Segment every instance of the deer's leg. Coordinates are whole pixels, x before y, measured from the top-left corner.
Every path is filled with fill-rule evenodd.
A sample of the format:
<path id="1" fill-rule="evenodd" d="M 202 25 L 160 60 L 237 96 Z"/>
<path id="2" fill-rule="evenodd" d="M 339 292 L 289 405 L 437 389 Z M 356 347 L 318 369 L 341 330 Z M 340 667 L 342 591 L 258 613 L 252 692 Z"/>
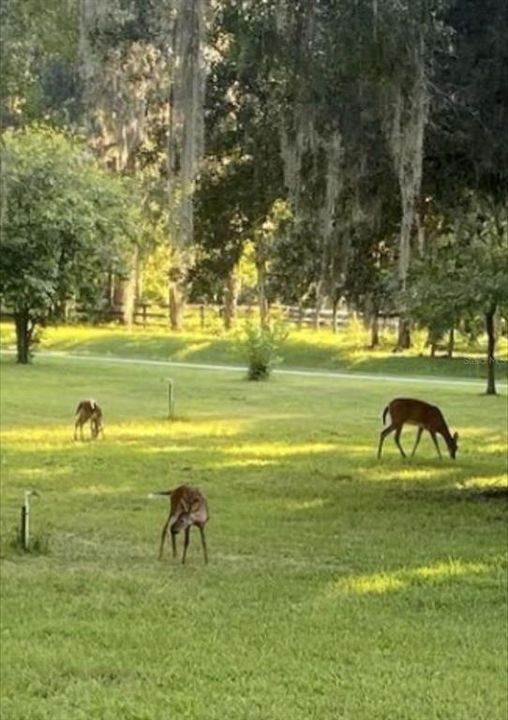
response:
<path id="1" fill-rule="evenodd" d="M 400 438 L 402 430 L 402 426 L 400 426 L 396 429 L 394 438 L 397 445 L 403 457 L 405 458 L 407 457 L 404 451 L 400 442 Z"/>
<path id="2" fill-rule="evenodd" d="M 208 558 L 206 542 L 205 536 L 204 527 L 200 525 L 199 528 L 204 556 L 205 565 L 206 564 L 208 564 Z"/>
<path id="3" fill-rule="evenodd" d="M 412 451 L 411 456 L 412 457 L 414 456 L 419 443 L 423 432 L 423 428 L 422 427 L 418 427 L 416 439 L 415 444 Z"/>
<path id="4" fill-rule="evenodd" d="M 431 436 L 437 451 L 439 458 L 442 459 L 442 455 L 440 450 L 436 435 L 434 432 L 430 431 Z"/>
<path id="5" fill-rule="evenodd" d="M 185 527 L 184 544 L 182 561 L 182 564 L 186 563 L 185 562 L 187 550 L 190 540 L 190 526 Z"/>
<path id="6" fill-rule="evenodd" d="M 392 424 L 387 427 L 388 428 L 383 429 L 380 435 L 378 450 L 378 454 L 377 456 L 379 460 L 381 457 L 382 449 L 385 438 L 395 429 L 395 426 Z"/>
<path id="7" fill-rule="evenodd" d="M 177 554 L 176 539 L 176 533 L 172 531 L 171 532 L 172 550 L 173 558 L 176 558 Z"/>
<path id="8" fill-rule="evenodd" d="M 169 516 L 168 519 L 164 525 L 163 528 L 161 535 L 161 539 L 159 553 L 159 559 L 161 560 L 163 556 L 163 553 L 164 545 L 167 535 L 170 520 Z"/>
<path id="9" fill-rule="evenodd" d="M 74 436 L 74 440 L 77 441 L 77 435 L 78 425 L 78 421 L 75 422 Z"/>

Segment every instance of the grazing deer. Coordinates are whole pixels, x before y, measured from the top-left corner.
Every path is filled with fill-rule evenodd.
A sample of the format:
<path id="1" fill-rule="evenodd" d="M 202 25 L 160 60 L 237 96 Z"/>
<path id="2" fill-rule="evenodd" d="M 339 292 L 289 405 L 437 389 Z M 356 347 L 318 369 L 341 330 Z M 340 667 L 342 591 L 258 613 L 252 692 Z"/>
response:
<path id="1" fill-rule="evenodd" d="M 209 518 L 208 508 L 206 500 L 202 493 L 196 488 L 183 485 L 173 490 L 152 493 L 151 496 L 170 496 L 170 509 L 169 516 L 162 530 L 159 554 L 159 559 L 162 559 L 165 540 L 169 531 L 171 535 L 173 558 L 177 556 L 176 543 L 176 536 L 183 528 L 185 532 L 182 562 L 184 565 L 190 538 L 190 530 L 193 525 L 199 527 L 205 563 L 208 563 L 208 559 L 204 528 Z"/>
<path id="2" fill-rule="evenodd" d="M 442 414 L 439 408 L 422 401 L 414 399 L 397 398 L 391 401 L 384 409 L 382 419 L 385 424 L 387 414 L 390 413 L 391 424 L 380 432 L 378 452 L 378 460 L 381 456 L 384 439 L 392 432 L 395 432 L 394 439 L 403 457 L 407 457 L 400 443 L 400 437 L 404 423 L 418 426 L 416 441 L 410 457 L 414 456 L 424 430 L 428 431 L 431 436 L 440 459 L 442 457 L 436 435 L 441 434 L 445 441 L 451 458 L 455 459 L 458 447 L 458 433 L 451 434 Z"/>
<path id="3" fill-rule="evenodd" d="M 102 422 L 103 418 L 102 410 L 94 399 L 80 401 L 76 410 L 76 414 L 74 440 L 77 440 L 77 432 L 79 427 L 81 440 L 84 440 L 83 431 L 83 425 L 90 420 L 91 438 L 96 439 L 100 433 L 104 436 L 103 426 Z"/>

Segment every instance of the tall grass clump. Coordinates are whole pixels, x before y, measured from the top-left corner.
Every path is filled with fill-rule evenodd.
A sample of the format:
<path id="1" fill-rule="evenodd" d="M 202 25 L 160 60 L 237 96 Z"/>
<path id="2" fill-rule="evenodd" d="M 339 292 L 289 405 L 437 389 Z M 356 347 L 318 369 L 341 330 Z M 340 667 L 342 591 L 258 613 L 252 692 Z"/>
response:
<path id="1" fill-rule="evenodd" d="M 259 325 L 249 321 L 244 325 L 243 345 L 248 364 L 248 380 L 263 380 L 269 377 L 275 365 L 281 361 L 279 352 L 288 335 L 289 330 L 286 324 L 277 320 L 265 326 Z"/>

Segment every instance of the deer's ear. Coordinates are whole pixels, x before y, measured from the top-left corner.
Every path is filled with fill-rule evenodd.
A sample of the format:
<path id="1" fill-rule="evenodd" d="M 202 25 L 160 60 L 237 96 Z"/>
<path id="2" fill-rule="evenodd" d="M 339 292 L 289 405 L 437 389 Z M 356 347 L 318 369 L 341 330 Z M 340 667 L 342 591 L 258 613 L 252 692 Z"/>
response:
<path id="1" fill-rule="evenodd" d="M 457 442 L 459 438 L 459 436 L 458 432 L 455 432 L 453 436 L 453 440 L 454 438 L 455 442 Z"/>

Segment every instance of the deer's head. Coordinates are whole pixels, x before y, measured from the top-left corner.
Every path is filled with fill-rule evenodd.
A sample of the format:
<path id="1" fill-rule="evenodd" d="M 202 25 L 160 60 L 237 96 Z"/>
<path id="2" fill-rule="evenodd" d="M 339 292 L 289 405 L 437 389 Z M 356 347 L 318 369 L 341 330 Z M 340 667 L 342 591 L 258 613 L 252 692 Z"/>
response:
<path id="1" fill-rule="evenodd" d="M 455 432 L 451 438 L 451 443 L 450 441 L 449 449 L 450 455 L 452 459 L 455 459 L 457 451 L 458 451 L 458 440 L 459 436 L 457 432 Z"/>

